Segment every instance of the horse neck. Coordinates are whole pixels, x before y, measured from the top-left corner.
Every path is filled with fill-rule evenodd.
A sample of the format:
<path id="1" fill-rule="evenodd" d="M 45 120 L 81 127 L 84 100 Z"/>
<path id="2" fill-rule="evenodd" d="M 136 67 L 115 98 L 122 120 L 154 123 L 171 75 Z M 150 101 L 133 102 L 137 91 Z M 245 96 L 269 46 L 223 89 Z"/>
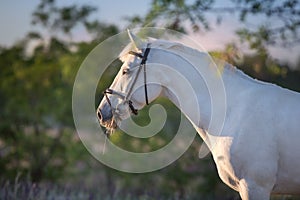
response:
<path id="1" fill-rule="evenodd" d="M 152 52 L 152 56 L 155 57 L 155 62 L 161 64 L 159 70 L 162 70 L 158 77 L 156 70 L 156 78 L 164 82 L 162 95 L 172 101 L 190 121 L 199 133 L 203 131 L 213 135 L 219 131 L 218 122 L 223 123 L 221 112 L 225 112 L 222 107 L 223 103 L 228 106 L 232 105 L 227 101 L 233 98 L 234 93 L 238 94 L 244 86 L 243 80 L 232 79 L 234 75 L 228 68 L 224 68 L 223 74 L 216 74 L 216 67 L 213 71 L 212 61 L 207 54 L 199 52 L 199 56 L 195 59 L 201 66 L 200 74 L 196 65 L 195 67 L 195 62 L 190 60 L 187 56 L 182 56 L 165 50 L 156 50 Z M 209 84 L 212 85 L 213 90 L 218 90 L 214 93 L 223 93 L 226 87 L 226 95 L 228 91 L 231 96 L 230 98 L 223 96 L 220 99 L 217 95 L 214 99 L 220 102 L 215 103 L 212 96 L 211 92 L 208 87 Z M 224 81 L 223 89 L 213 84 L 218 81 L 216 78 Z M 220 115 L 220 118 L 213 122 L 211 127 L 212 115 L 216 116 Z M 169 69 L 165 69 L 161 66 L 169 66 L 175 73 L 170 72 Z M 183 83 L 183 79 L 188 80 L 187 84 Z M 214 109 L 210 106 L 214 103 Z"/>
<path id="2" fill-rule="evenodd" d="M 152 51 L 151 56 L 155 58 L 155 63 L 160 63 L 157 69 L 153 68 L 154 73 L 156 73 L 156 78 L 159 82 L 163 82 L 162 84 L 164 87 L 161 95 L 167 98 L 172 101 L 191 122 L 195 127 L 200 127 L 206 129 L 209 123 L 211 114 L 210 107 L 210 98 L 209 93 L 204 80 L 191 63 L 185 58 L 172 52 L 160 49 L 156 49 Z M 158 76 L 156 69 L 160 71 Z M 199 114 L 201 119 L 199 121 Z M 151 67 L 147 68 L 150 69 Z"/>

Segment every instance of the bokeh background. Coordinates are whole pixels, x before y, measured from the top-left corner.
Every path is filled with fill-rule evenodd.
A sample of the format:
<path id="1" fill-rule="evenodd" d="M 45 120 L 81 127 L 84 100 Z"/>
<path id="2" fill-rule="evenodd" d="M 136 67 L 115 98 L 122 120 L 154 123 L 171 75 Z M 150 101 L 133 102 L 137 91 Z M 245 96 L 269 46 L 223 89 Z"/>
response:
<path id="1" fill-rule="evenodd" d="M 161 27 L 183 32 L 199 42 L 215 59 L 222 59 L 236 66 L 252 77 L 269 82 L 300 92 L 300 2 L 296 0 L 149 0 L 142 1 L 134 0 L 127 1 L 115 0 L 88 1 L 70 0 L 65 1 L 49 0 L 18 1 L 13 0 L 1 0 L 0 5 L 0 124 L 0 199 L 221 199 L 239 199 L 238 194 L 226 186 L 218 177 L 215 165 L 210 155 L 203 159 L 197 157 L 202 138 L 197 137 L 186 153 L 178 160 L 162 170 L 143 174 L 129 174 L 110 169 L 93 158 L 84 147 L 78 137 L 73 123 L 72 112 L 72 89 L 76 74 L 83 60 L 93 48 L 107 38 L 128 28 L 143 27 Z M 166 99 L 159 99 L 155 102 L 165 106 L 168 116 L 163 129 L 155 136 L 145 139 L 132 138 L 118 130 L 110 140 L 124 149 L 136 152 L 148 152 L 162 147 L 173 138 L 180 119 L 180 111 Z M 116 60 L 106 71 L 100 81 L 95 98 L 95 108 L 102 98 L 101 91 L 108 87 L 120 66 L 120 61 Z M 147 107 L 134 120 L 142 126 L 150 123 Z M 300 199 L 299 196 L 274 196 L 273 199 Z"/>

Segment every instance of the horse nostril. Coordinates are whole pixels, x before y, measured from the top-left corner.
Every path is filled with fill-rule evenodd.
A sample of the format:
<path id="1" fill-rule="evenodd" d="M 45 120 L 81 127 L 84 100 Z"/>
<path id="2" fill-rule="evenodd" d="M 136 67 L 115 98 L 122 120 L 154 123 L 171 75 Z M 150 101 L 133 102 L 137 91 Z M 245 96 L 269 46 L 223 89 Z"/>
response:
<path id="1" fill-rule="evenodd" d="M 112 113 L 112 109 L 111 111 L 110 107 L 104 106 L 100 109 L 99 107 L 96 112 L 97 114 L 98 119 L 101 124 L 103 123 L 111 120 L 113 116 Z"/>
<path id="2" fill-rule="evenodd" d="M 97 112 L 98 119 L 101 120 L 102 118 L 102 117 L 101 113 L 100 108 Z"/>

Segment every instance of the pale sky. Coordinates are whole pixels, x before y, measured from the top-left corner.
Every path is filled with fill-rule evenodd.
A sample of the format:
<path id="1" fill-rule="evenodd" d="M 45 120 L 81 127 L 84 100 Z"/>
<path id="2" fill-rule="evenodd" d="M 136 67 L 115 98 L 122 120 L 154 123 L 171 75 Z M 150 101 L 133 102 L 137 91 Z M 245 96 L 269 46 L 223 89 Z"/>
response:
<path id="1" fill-rule="evenodd" d="M 34 30 L 34 27 L 30 24 L 31 18 L 31 14 L 40 0 L 21 1 L 19 0 L 1 0 L 0 7 L 0 26 L 1 24 L 0 33 L 0 46 L 10 46 L 15 42 L 23 38 L 30 30 Z M 65 0 L 63 1 L 56 1 L 61 4 L 74 4 L 72 3 L 81 4 L 90 4 L 99 8 L 96 14 L 95 12 L 92 17 L 104 22 L 117 24 L 120 28 L 125 28 L 126 23 L 122 17 L 138 15 L 143 16 L 148 11 L 150 7 L 151 0 L 130 0 L 126 1 L 122 0 L 87 0 L 83 2 L 82 0 Z M 238 40 L 234 33 L 237 28 L 242 26 L 242 23 L 232 15 L 227 14 L 223 19 L 223 23 L 219 26 L 214 26 L 215 20 L 213 16 L 210 17 L 212 26 L 214 27 L 212 31 L 205 33 L 198 33 L 193 35 L 193 38 L 198 41 L 207 50 L 223 49 L 225 44 Z M 272 56 L 278 59 L 294 63 L 300 54 L 300 45 L 296 46 L 297 47 L 287 49 L 277 48 L 272 48 L 270 49 Z M 79 32 L 74 38 L 78 39 L 86 37 Z M 229 2 L 228 0 L 218 1 L 219 6 Z"/>
<path id="2" fill-rule="evenodd" d="M 11 45 L 16 41 L 22 39 L 28 31 L 32 30 L 33 26 L 30 24 L 31 20 L 31 15 L 33 11 L 38 4 L 40 0 L 31 0 L 27 1 L 13 0 L 1 0 L 0 5 L 0 26 L 1 24 L 0 33 L 0 45 Z M 130 0 L 130 3 L 128 3 L 123 0 L 88 0 L 83 3 L 86 4 L 90 4 L 97 7 L 98 9 L 97 13 L 94 13 L 93 18 L 96 18 L 100 21 L 122 25 L 122 17 L 126 16 L 137 15 L 144 15 L 149 7 L 150 0 Z M 84 1 L 80 0 L 66 0 L 62 1 L 57 1 L 58 3 L 66 5 L 75 3 L 80 5 Z"/>

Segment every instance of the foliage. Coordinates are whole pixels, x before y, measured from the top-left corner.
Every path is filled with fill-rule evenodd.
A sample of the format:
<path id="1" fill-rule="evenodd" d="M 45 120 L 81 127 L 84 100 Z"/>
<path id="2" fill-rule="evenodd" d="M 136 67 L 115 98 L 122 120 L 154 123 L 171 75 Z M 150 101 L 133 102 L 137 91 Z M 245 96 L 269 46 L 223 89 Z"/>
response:
<path id="1" fill-rule="evenodd" d="M 277 44 L 281 44 L 287 46 L 294 45 L 295 43 L 299 43 L 300 39 L 297 33 L 298 33 L 300 24 L 300 6 L 299 1 L 295 0 L 274 1 L 272 0 L 262 1 L 256 0 L 252 1 L 244 0 L 232 0 L 237 4 L 240 15 L 240 21 L 246 21 L 249 15 L 256 15 L 264 17 L 268 21 L 264 24 L 260 24 L 255 31 L 247 28 L 242 29 L 237 32 L 241 39 L 246 39 L 250 44 L 254 46 L 253 50 L 257 44 L 264 43 L 273 45 Z"/>
<path id="2" fill-rule="evenodd" d="M 3 50 L 0 55 L 0 62 L 5 64 L 0 75 L 1 77 L 1 84 L 2 108 L 0 116 L 1 121 L 0 126 L 1 136 L 1 141 L 4 142 L 1 157 L 1 174 L 6 176 L 19 170 L 25 170 L 30 172 L 34 180 L 38 180 L 43 177 L 46 178 L 55 178 L 64 173 L 62 169 L 69 160 L 64 144 L 72 137 L 70 127 L 72 127 L 71 109 L 70 100 L 72 87 L 65 78 L 64 68 L 61 62 L 65 57 L 60 55 L 68 55 L 68 51 L 60 41 L 53 39 L 45 51 L 38 51 L 33 57 L 27 58 L 24 54 L 24 49 L 18 46 L 14 48 Z M 36 49 L 43 49 L 42 46 Z"/>
<path id="3" fill-rule="evenodd" d="M 212 14 L 216 16 L 217 25 L 222 22 L 222 17 L 226 14 L 238 15 L 241 22 L 245 23 L 246 27 L 236 31 L 242 41 L 247 41 L 252 49 L 257 49 L 271 45 L 280 45 L 289 46 L 299 44 L 300 39 L 298 35 L 300 24 L 300 2 L 296 0 L 233 0 L 225 6 L 219 6 L 219 2 L 212 0 L 195 0 L 191 1 L 183 0 L 176 0 L 172 1 L 168 0 L 152 0 L 150 9 L 145 17 L 135 16 L 127 19 L 135 26 L 160 26 L 179 31 L 191 31 L 190 25 L 186 25 L 187 23 L 191 24 L 192 30 L 196 32 L 210 29 L 211 25 L 209 21 L 209 15 Z M 260 24 L 256 23 L 256 25 L 250 22 L 254 20 L 263 22 Z"/>
<path id="4" fill-rule="evenodd" d="M 228 44 L 225 48 L 225 50 L 221 52 L 211 52 L 212 57 L 216 59 L 220 59 L 228 62 L 241 69 L 247 74 L 251 76 L 260 80 L 269 82 L 274 83 L 285 88 L 300 92 L 300 87 L 299 83 L 300 77 L 300 69 L 292 69 L 288 64 L 279 62 L 275 60 L 264 50 L 258 51 L 260 53 L 245 55 L 241 55 L 240 52 L 241 52 L 235 44 Z"/>
<path id="5" fill-rule="evenodd" d="M 77 70 L 84 58 L 98 41 L 107 37 L 107 34 L 115 34 L 118 30 L 111 25 L 109 26 L 102 26 L 98 31 L 101 36 L 95 36 L 91 42 L 77 44 L 60 39 L 53 35 L 47 41 L 42 34 L 35 32 L 31 32 L 21 41 L 10 48 L 2 48 L 0 54 L 0 63 L 2 64 L 0 76 L 0 94 L 2 107 L 0 114 L 0 145 L 1 149 L 0 173 L 2 177 L 13 178 L 18 171 L 25 173 L 29 173 L 33 181 L 48 180 L 56 180 L 63 176 L 68 167 L 84 157 L 86 151 L 81 144 L 76 135 L 74 129 L 71 108 L 71 103 L 72 87 Z M 34 20 L 54 30 L 59 29 L 68 34 L 79 18 L 88 24 L 87 17 L 93 9 L 86 9 L 90 6 L 84 6 L 79 9 L 71 11 L 76 13 L 66 17 L 65 15 L 55 13 L 66 11 L 68 7 L 59 8 L 54 5 L 55 1 L 42 1 L 38 6 L 37 10 L 42 10 L 44 14 L 37 15 L 37 11 L 33 14 Z M 38 45 L 34 47 L 32 55 L 26 53 L 32 41 L 39 40 Z M 51 23 L 51 15 L 56 15 Z M 74 47 L 79 50 L 73 51 Z M 48 12 L 44 11 L 48 7 Z"/>
<path id="6" fill-rule="evenodd" d="M 84 24 L 88 22 L 88 18 L 92 12 L 96 11 L 95 7 L 87 5 L 83 5 L 79 7 L 76 5 L 66 6 L 62 7 L 58 7 L 55 0 L 42 0 L 36 8 L 32 15 L 33 15 L 32 24 L 39 24 L 48 29 L 48 31 L 62 31 L 63 33 L 70 34 L 71 30 L 78 24 L 80 23 Z"/>
<path id="7" fill-rule="evenodd" d="M 0 175 L 3 179 L 0 183 L 0 199 L 57 199 L 200 199 L 230 199 L 235 198 L 239 195 L 225 186 L 218 177 L 213 160 L 209 157 L 205 159 L 198 160 L 199 136 L 185 154 L 178 160 L 166 168 L 158 171 L 144 174 L 128 174 L 119 172 L 102 165 L 88 154 L 75 132 L 71 110 L 71 97 L 73 83 L 79 66 L 88 53 L 100 42 L 112 35 L 118 33 L 118 28 L 114 25 L 88 19 L 96 9 L 87 5 L 59 7 L 54 0 L 41 0 L 33 15 L 33 22 L 49 31 L 51 36 L 45 35 L 41 32 L 31 31 L 19 42 L 10 47 L 0 47 L 0 54 L 1 69 L 0 74 Z M 236 65 L 254 77 L 276 83 L 287 88 L 300 91 L 300 71 L 293 71 L 288 65 L 279 63 L 271 58 L 259 40 L 256 45 L 255 40 L 252 48 L 259 49 L 257 54 L 241 56 L 238 49 L 234 44 L 230 44 L 221 52 L 211 52 L 215 58 L 220 58 Z M 205 12 L 215 12 L 211 6 L 215 2 L 211 0 L 188 2 L 181 0 L 176 1 L 152 0 L 152 11 L 143 19 L 135 18 L 136 22 L 155 23 L 162 23 L 162 19 L 169 19 L 168 23 L 170 28 L 179 29 L 184 20 L 194 20 L 195 30 L 200 26 L 197 22 L 201 21 L 203 28 L 210 28 L 205 21 Z M 179 111 L 167 99 L 160 99 L 155 102 L 164 105 L 168 113 L 168 118 L 164 128 L 154 137 L 147 139 L 138 139 L 130 137 L 119 131 L 111 138 L 112 142 L 125 149 L 136 152 L 152 151 L 166 145 L 174 136 L 179 118 Z M 102 99 L 101 91 L 109 86 L 121 63 L 115 60 L 105 72 L 97 89 L 96 104 Z M 63 37 L 57 33 L 69 36 L 78 24 L 82 25 L 91 36 L 91 41 L 77 43 Z M 149 120 L 147 107 L 135 120 L 139 124 L 147 124 Z M 258 8 L 253 7 L 243 14 L 243 21 L 251 14 L 259 13 L 268 8 Z M 233 2 L 249 6 L 258 1 L 240 1 Z M 34 41 L 38 43 L 32 50 L 32 54 L 28 54 L 28 47 Z M 262 2 L 260 6 L 271 5 L 271 1 Z M 239 33 L 247 38 L 249 32 Z M 19 176 L 19 172 L 28 177 L 24 179 Z"/>

